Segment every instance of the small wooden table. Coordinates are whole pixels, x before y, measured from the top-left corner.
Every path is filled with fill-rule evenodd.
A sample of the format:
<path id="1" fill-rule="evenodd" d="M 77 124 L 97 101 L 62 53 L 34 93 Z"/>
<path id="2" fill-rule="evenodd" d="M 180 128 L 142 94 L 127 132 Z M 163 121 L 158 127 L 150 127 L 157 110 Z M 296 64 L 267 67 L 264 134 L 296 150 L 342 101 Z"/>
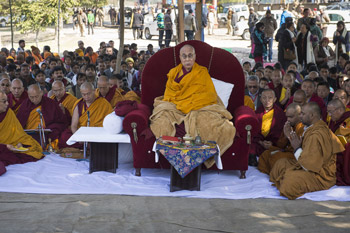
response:
<path id="1" fill-rule="evenodd" d="M 89 171 L 91 173 L 97 171 L 105 171 L 115 173 L 118 166 L 118 143 L 130 143 L 130 138 L 128 134 L 112 134 L 106 131 L 105 131 L 103 127 L 80 127 L 69 139 L 67 142 L 68 145 L 71 145 L 77 142 L 89 142 L 91 146 L 90 152 Z"/>
<path id="2" fill-rule="evenodd" d="M 178 143 L 178 144 L 165 143 L 158 139 L 156 143 L 156 151 L 161 154 L 167 159 L 171 166 L 170 188 L 170 192 L 182 190 L 193 190 L 200 191 L 201 173 L 201 167 L 204 162 L 211 157 L 219 154 L 219 150 L 215 142 L 209 142 L 199 146 L 194 144 L 188 145 Z"/>

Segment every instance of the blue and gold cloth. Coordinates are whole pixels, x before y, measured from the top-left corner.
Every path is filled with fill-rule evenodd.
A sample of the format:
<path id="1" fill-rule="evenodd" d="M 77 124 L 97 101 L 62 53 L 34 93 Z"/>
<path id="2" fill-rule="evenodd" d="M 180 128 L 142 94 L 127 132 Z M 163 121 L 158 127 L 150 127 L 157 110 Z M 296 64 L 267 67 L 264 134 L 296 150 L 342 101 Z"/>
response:
<path id="1" fill-rule="evenodd" d="M 171 143 L 165 143 L 161 140 L 157 140 L 156 149 L 157 153 L 161 153 L 175 169 L 182 178 L 183 178 L 193 170 L 204 162 L 209 158 L 220 153 L 219 152 L 216 142 L 209 141 L 202 145 L 196 145 L 192 143 L 189 145 L 182 143 L 173 144 Z"/>

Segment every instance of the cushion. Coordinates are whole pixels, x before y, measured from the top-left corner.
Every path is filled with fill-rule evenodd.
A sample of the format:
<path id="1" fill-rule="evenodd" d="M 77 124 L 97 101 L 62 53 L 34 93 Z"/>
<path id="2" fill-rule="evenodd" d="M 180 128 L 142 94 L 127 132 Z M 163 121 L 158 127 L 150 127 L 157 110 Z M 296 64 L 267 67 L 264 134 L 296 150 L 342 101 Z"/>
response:
<path id="1" fill-rule="evenodd" d="M 116 112 L 113 112 L 109 114 L 104 118 L 103 124 L 103 128 L 108 132 L 112 134 L 117 134 L 122 132 L 123 128 L 123 121 L 124 117 L 117 116 L 115 113 Z"/>
<path id="2" fill-rule="evenodd" d="M 234 84 L 225 82 L 214 78 L 212 78 L 213 83 L 215 87 L 215 89 L 218 95 L 224 104 L 226 108 L 227 108 L 229 100 L 230 97 L 233 89 L 234 88 Z"/>

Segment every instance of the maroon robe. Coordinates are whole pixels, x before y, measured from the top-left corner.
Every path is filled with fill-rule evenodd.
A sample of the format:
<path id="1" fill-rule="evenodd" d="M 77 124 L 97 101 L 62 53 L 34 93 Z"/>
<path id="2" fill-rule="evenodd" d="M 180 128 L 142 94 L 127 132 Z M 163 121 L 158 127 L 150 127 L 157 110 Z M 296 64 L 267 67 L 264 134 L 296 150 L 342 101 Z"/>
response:
<path id="1" fill-rule="evenodd" d="M 249 154 L 253 154 L 258 155 L 258 156 L 266 150 L 257 142 L 266 140 L 267 141 L 271 141 L 275 146 L 283 132 L 283 128 L 286 121 L 286 117 L 284 111 L 279 107 L 275 104 L 273 105 L 274 112 L 270 130 L 269 134 L 265 137 L 261 134 L 261 131 L 262 121 L 265 110 L 263 106 L 259 107 L 256 111 L 256 114 L 259 122 L 260 130 L 258 135 L 253 138 L 253 139 Z"/>
<path id="2" fill-rule="evenodd" d="M 114 85 L 113 87 L 109 89 L 109 91 L 104 98 L 105 98 L 110 104 L 112 100 L 115 95 L 116 89 L 117 87 Z M 103 97 L 100 92 L 99 91 L 99 96 L 102 97 Z"/>
<path id="3" fill-rule="evenodd" d="M 24 129 L 28 118 L 32 110 L 36 108 L 41 105 L 41 110 L 45 123 L 46 129 L 50 129 L 53 131 L 46 135 L 46 139 L 51 138 L 52 141 L 59 138 L 62 131 L 68 127 L 68 123 L 64 115 L 57 102 L 47 97 L 43 96 L 41 101 L 38 105 L 34 105 L 29 99 L 25 100 L 21 106 L 18 112 L 17 117 L 21 124 Z M 33 137 L 37 140 L 39 138 Z"/>
<path id="4" fill-rule="evenodd" d="M 350 186 L 350 143 L 345 144 L 345 151 L 342 153 L 337 154 L 337 162 L 336 160 L 337 169 L 336 173 L 337 179 L 336 185 L 340 185 L 343 186 L 345 185 Z M 330 130 L 334 133 L 337 131 L 340 126 L 348 127 L 350 126 L 344 125 L 345 123 L 344 121 L 348 118 L 350 118 L 350 112 L 345 112 L 342 116 L 337 122 L 331 121 L 330 120 L 329 126 Z"/>
<path id="5" fill-rule="evenodd" d="M 70 123 L 71 125 L 72 116 L 71 116 L 69 111 L 68 109 L 64 107 L 65 111 L 64 115 L 67 123 L 69 127 Z M 59 104 L 57 105 L 61 104 L 62 104 L 62 103 L 68 95 L 66 92 L 63 97 L 62 97 L 60 101 L 59 100 L 58 102 L 56 98 L 52 99 Z"/>
<path id="6" fill-rule="evenodd" d="M 18 101 L 16 99 L 12 93 L 10 93 L 7 95 L 8 99 L 9 106 L 15 113 L 15 111 L 23 102 L 23 101 L 27 99 L 28 97 L 27 91 L 24 90 Z"/>

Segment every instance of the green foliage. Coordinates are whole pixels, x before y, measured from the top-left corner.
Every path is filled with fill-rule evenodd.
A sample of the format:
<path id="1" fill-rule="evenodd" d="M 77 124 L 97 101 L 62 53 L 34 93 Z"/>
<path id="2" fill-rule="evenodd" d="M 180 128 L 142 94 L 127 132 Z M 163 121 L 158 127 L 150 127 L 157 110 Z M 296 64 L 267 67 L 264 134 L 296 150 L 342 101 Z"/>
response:
<path id="1" fill-rule="evenodd" d="M 13 9 L 16 25 L 22 33 L 34 31 L 35 32 L 41 31 L 45 30 L 48 26 L 57 24 L 58 16 L 58 4 L 59 0 L 33 0 L 29 2 L 28 0 L 17 0 L 13 2 Z M 60 8 L 61 10 L 61 16 L 59 17 L 67 18 L 71 12 L 72 7 L 77 4 L 77 0 L 61 0 Z"/>
<path id="2" fill-rule="evenodd" d="M 86 8 L 95 7 L 102 7 L 108 4 L 108 0 L 78 0 L 78 2 L 79 2 L 77 6 L 80 7 L 88 7 Z"/>

